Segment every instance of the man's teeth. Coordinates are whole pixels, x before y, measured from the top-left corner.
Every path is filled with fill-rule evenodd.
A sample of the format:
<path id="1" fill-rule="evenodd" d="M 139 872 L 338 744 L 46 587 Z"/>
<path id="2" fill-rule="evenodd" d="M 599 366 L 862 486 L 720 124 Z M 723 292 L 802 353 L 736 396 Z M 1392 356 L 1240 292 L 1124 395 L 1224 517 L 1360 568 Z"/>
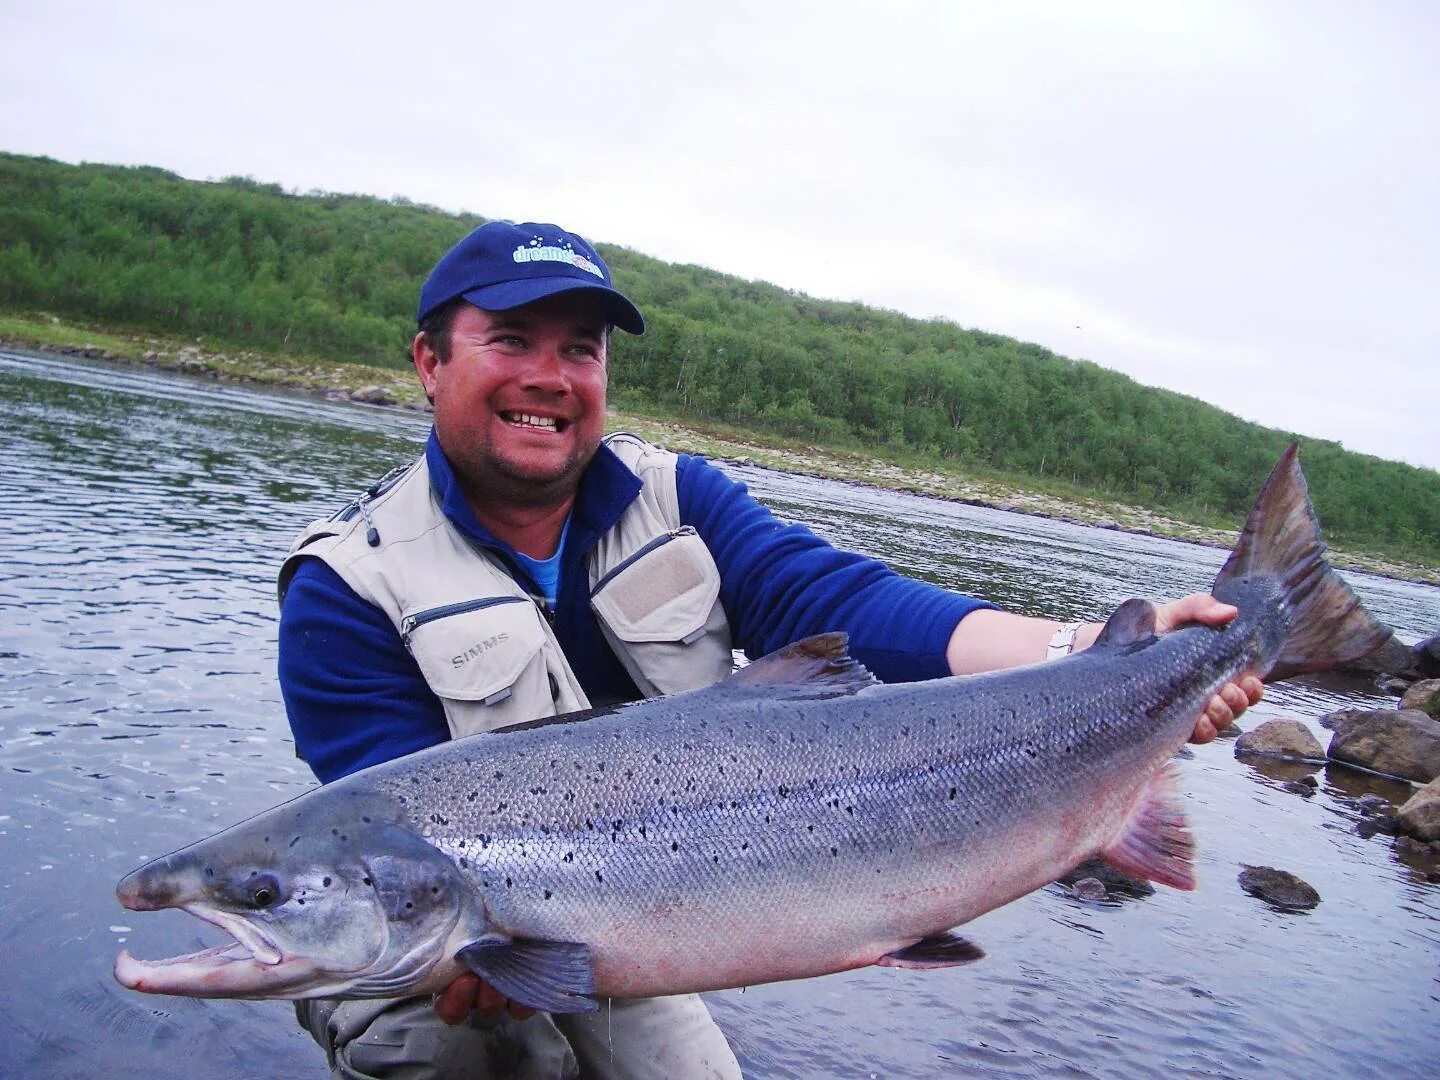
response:
<path id="1" fill-rule="evenodd" d="M 542 417 L 531 414 L 515 413 L 507 413 L 506 418 L 509 423 L 552 430 L 556 430 L 558 425 L 556 419 L 552 417 Z"/>

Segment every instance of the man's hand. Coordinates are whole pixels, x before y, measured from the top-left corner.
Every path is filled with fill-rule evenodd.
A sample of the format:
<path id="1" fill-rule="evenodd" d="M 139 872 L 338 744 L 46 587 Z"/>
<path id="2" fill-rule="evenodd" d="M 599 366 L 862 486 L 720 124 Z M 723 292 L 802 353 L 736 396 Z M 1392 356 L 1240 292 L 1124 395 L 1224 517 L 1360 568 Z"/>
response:
<path id="1" fill-rule="evenodd" d="M 524 1020 L 534 1015 L 536 1010 L 511 1001 L 493 987 L 473 974 L 467 973 L 459 976 L 434 997 L 433 1005 L 437 1014 L 446 1024 L 455 1025 L 464 1021 L 472 1010 L 493 1021 L 506 1013 L 515 1020 Z"/>
<path id="2" fill-rule="evenodd" d="M 1200 745 L 1216 739 L 1219 731 L 1228 726 L 1250 706 L 1259 702 L 1263 694 L 1263 683 L 1254 675 L 1246 675 L 1236 682 L 1224 684 L 1212 698 L 1196 722 L 1190 741 Z M 1207 594 L 1197 593 L 1157 606 L 1156 633 L 1162 634 L 1189 624 L 1198 623 L 1210 626 L 1220 626 L 1232 620 L 1239 613 L 1234 606 L 1219 601 Z"/>

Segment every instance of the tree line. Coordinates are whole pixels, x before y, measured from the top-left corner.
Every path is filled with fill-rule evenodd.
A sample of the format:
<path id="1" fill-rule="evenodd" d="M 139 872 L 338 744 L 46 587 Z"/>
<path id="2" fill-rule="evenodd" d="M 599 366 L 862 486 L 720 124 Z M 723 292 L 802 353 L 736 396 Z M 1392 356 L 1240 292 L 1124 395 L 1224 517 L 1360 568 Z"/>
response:
<path id="1" fill-rule="evenodd" d="M 619 404 L 659 415 L 723 422 L 918 462 L 929 460 L 991 469 L 1213 523 L 1238 519 L 1291 434 L 1241 420 L 1213 406 L 1014 339 L 853 303 L 829 301 L 601 244 L 619 286 L 645 311 L 650 328 L 641 339 L 618 334 L 612 346 L 612 396 Z M 298 194 L 244 177 L 197 183 L 156 168 L 69 164 L 0 153 L 0 303 L 13 310 L 44 309 L 140 329 L 215 337 L 239 345 L 386 366 L 405 365 L 419 284 L 440 254 L 483 219 L 413 203 L 323 192 Z M 1425 560 L 1440 560 L 1440 473 L 1346 451 L 1336 443 L 1305 438 L 1304 456 L 1318 512 L 1335 541 Z"/>

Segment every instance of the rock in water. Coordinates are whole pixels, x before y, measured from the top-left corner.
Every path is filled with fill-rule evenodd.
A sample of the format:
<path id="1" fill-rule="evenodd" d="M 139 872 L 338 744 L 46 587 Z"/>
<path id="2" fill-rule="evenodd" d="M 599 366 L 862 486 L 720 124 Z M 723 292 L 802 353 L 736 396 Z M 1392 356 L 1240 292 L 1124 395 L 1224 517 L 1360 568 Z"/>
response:
<path id="1" fill-rule="evenodd" d="M 1289 872 L 1269 867 L 1257 867 L 1245 865 L 1238 876 L 1239 885 L 1249 894 L 1263 900 L 1275 908 L 1286 911 L 1308 910 L 1317 906 L 1321 899 L 1317 891 L 1307 883 Z"/>
<path id="2" fill-rule="evenodd" d="M 1298 720 L 1281 718 L 1269 720 L 1240 736 L 1235 747 L 1236 756 L 1252 754 L 1307 761 L 1324 761 L 1325 751 L 1306 725 Z"/>
<path id="3" fill-rule="evenodd" d="M 1440 722 L 1418 710 L 1390 711 L 1381 710 L 1350 719 L 1340 727 L 1330 744 L 1329 755 L 1332 760 L 1355 765 L 1383 774 L 1426 784 L 1440 774 Z"/>

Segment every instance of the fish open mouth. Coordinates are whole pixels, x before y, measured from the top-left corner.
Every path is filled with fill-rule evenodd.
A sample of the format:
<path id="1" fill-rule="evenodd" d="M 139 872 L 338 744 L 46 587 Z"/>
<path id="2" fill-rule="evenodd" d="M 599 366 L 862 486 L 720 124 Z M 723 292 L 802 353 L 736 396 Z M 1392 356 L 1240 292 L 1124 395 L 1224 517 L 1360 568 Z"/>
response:
<path id="1" fill-rule="evenodd" d="M 288 955 L 265 931 L 240 917 L 196 904 L 183 906 L 183 910 L 225 931 L 236 940 L 225 945 L 160 960 L 139 960 L 124 949 L 116 958 L 114 976 L 123 986 L 140 992 L 213 997 L 266 997 L 282 994 L 314 973 L 315 965 L 304 958 Z"/>

